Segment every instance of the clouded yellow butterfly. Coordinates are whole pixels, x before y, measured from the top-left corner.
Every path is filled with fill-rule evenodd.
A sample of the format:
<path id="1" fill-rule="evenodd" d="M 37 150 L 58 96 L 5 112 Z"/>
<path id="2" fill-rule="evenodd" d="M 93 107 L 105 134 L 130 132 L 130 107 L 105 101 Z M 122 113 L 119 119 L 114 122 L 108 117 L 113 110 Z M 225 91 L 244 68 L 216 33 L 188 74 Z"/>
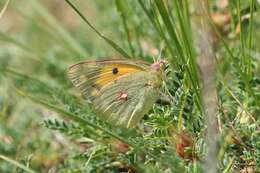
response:
<path id="1" fill-rule="evenodd" d="M 157 62 L 153 64 L 149 64 L 143 61 L 118 59 L 118 60 L 88 61 L 79 63 L 71 66 L 68 71 L 68 76 L 72 82 L 81 92 L 84 97 L 88 99 L 99 117 L 109 123 L 115 125 L 117 125 L 129 128 L 135 126 L 139 121 L 152 107 L 159 95 L 159 90 L 162 84 L 163 72 L 161 69 L 162 62 Z"/>

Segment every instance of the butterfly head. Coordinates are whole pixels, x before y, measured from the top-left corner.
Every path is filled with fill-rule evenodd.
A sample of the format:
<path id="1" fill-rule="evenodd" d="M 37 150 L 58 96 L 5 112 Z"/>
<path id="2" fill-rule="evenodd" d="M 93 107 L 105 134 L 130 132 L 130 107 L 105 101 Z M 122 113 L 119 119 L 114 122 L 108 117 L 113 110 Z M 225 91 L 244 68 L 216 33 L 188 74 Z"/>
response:
<path id="1" fill-rule="evenodd" d="M 156 72 L 160 72 L 162 69 L 162 65 L 163 67 L 166 63 L 166 61 L 165 60 L 161 60 L 159 61 L 154 63 L 150 65 L 151 70 Z"/>
<path id="2" fill-rule="evenodd" d="M 159 61 L 158 61 L 150 65 L 150 68 L 152 72 L 156 74 L 155 77 L 157 78 L 154 80 L 154 84 L 159 87 L 160 85 L 161 87 L 162 82 L 165 78 L 165 76 L 163 72 L 163 70 L 164 72 L 163 67 L 166 63 L 166 61 L 165 60 L 161 60 Z"/>

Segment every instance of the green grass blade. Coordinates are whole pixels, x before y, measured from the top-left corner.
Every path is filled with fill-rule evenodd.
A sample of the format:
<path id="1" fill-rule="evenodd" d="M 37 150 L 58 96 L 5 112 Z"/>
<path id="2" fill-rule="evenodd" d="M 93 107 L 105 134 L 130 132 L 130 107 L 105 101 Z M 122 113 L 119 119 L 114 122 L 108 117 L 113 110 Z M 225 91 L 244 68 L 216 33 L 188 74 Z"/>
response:
<path id="1" fill-rule="evenodd" d="M 12 159 L 0 154 L 0 159 L 1 159 L 15 166 L 16 167 L 20 168 L 21 169 L 26 172 L 31 173 L 37 173 L 35 171 L 18 162 Z"/>
<path id="2" fill-rule="evenodd" d="M 185 10 L 181 10 L 183 9 L 183 6 L 180 5 L 180 1 L 174 0 L 173 1 L 173 2 L 175 9 L 180 26 L 180 30 L 183 40 L 184 43 L 183 46 L 185 48 L 186 52 L 185 52 L 189 58 L 189 64 L 191 68 L 191 70 L 195 78 L 196 83 L 199 84 L 198 71 L 196 66 L 195 51 L 193 48 L 192 44 L 193 42 L 191 33 L 192 33 L 189 23 L 189 15 L 187 16 L 185 16 Z"/>
<path id="3" fill-rule="evenodd" d="M 70 45 L 72 49 L 80 55 L 82 55 L 86 54 L 86 52 L 82 46 L 71 36 L 69 32 L 68 33 L 57 20 L 41 5 L 39 1 L 31 0 L 30 1 L 30 3 L 41 16 L 45 18 L 52 28 L 53 28 L 58 31 L 57 33 L 66 41 L 68 45 Z"/>
<path id="4" fill-rule="evenodd" d="M 134 57 L 135 57 L 135 51 L 133 46 L 132 43 L 131 35 L 128 24 L 127 23 L 126 8 L 127 4 L 124 2 L 126 1 L 116 0 L 115 3 L 118 11 L 121 17 L 123 24 L 123 25 L 127 38 L 128 45 L 131 52 L 131 56 Z"/>
<path id="5" fill-rule="evenodd" d="M 71 0 L 66 0 L 66 1 L 71 7 L 83 20 L 96 34 L 104 40 L 117 51 L 123 56 L 130 59 L 131 58 L 133 58 L 127 53 L 118 45 L 110 39 L 108 38 L 97 30 L 87 19 L 70 1 Z"/>
<path id="6" fill-rule="evenodd" d="M 173 41 L 175 47 L 176 47 L 175 51 L 179 58 L 184 58 L 183 51 L 182 52 L 182 47 L 178 38 L 174 29 L 173 24 L 170 18 L 170 15 L 168 14 L 168 10 L 167 10 L 163 1 L 156 0 L 154 1 L 165 25 L 168 32 L 171 38 L 171 41 Z"/>
<path id="7" fill-rule="evenodd" d="M 175 47 L 176 45 L 176 52 L 179 59 L 180 57 L 180 64 L 187 64 L 186 61 L 189 62 L 185 58 L 181 44 L 177 36 L 173 26 L 172 20 L 170 19 L 170 15 L 167 13 L 169 13 L 164 4 L 163 1 L 155 0 L 155 3 L 157 7 L 168 32 L 171 38 L 171 40 L 174 44 Z M 199 86 L 199 81 L 194 80 L 194 78 L 191 70 L 193 69 L 187 68 L 187 72 L 196 95 L 196 104 L 201 114 L 203 114 L 202 104 L 201 97 L 198 90 Z M 196 71 L 195 69 L 194 71 Z"/>
<path id="8" fill-rule="evenodd" d="M 232 167 L 234 163 L 235 158 L 233 157 L 232 157 L 229 162 L 227 166 L 223 172 L 224 173 L 230 173 L 232 171 Z"/>
<path id="9" fill-rule="evenodd" d="M 3 15 L 5 12 L 7 8 L 10 1 L 11 0 L 7 0 L 0 12 L 0 20 L 3 16 Z"/>
<path id="10" fill-rule="evenodd" d="M 159 22 L 158 18 L 155 14 L 154 9 L 150 10 L 149 11 L 142 0 L 138 0 L 138 2 L 148 18 L 152 24 L 152 25 L 157 32 L 160 36 L 165 41 L 167 48 L 168 48 L 172 58 L 170 59 L 172 64 L 178 64 L 178 58 L 177 60 L 175 53 L 173 52 L 175 52 L 171 45 L 169 40 L 167 39 L 166 35 L 161 26 Z"/>
<path id="11" fill-rule="evenodd" d="M 242 59 L 241 59 L 243 63 L 242 75 L 242 79 L 244 80 L 246 87 L 245 85 L 246 90 L 254 99 L 259 107 L 260 107 L 260 102 L 257 98 L 249 82 L 250 80 L 248 72 L 248 68 L 251 68 L 251 60 L 248 60 L 252 58 L 250 56 L 246 56 L 245 50 L 246 46 L 246 41 L 245 36 L 246 38 L 246 33 L 244 32 L 244 28 L 242 22 L 241 9 L 241 4 L 240 0 L 238 0 L 236 1 L 237 5 L 237 11 L 239 20 L 240 28 L 240 42 L 242 55 Z M 252 8 L 253 5 L 252 4 L 254 2 L 251 2 L 251 8 Z M 250 17 L 252 20 L 252 15 L 253 15 L 252 13 Z M 253 9 L 251 9 L 251 14 Z M 250 23 L 252 26 L 252 21 Z M 249 99 L 248 97 L 247 99 Z"/>
<path id="12" fill-rule="evenodd" d="M 248 41 L 247 49 L 250 50 L 252 49 L 253 35 L 253 18 L 254 14 L 253 16 L 254 6 L 255 8 L 254 4 L 254 0 L 251 0 L 250 5 L 250 13 L 249 26 Z M 252 63 L 251 61 L 251 57 L 250 53 L 248 54 L 247 55 L 247 75 L 249 78 L 250 79 L 252 78 L 252 74 L 251 63 Z"/>
<path id="13" fill-rule="evenodd" d="M 39 58 L 34 58 L 37 57 L 41 57 L 43 56 L 37 53 L 25 44 L 14 38 L 13 38 L 6 34 L 1 32 L 0 30 L 0 40 L 3 41 L 7 42 L 16 46 L 26 52 L 29 56 L 26 58 L 31 59 L 32 59 L 32 60 L 40 62 L 42 60 Z"/>
<path id="14" fill-rule="evenodd" d="M 237 5 L 237 12 L 239 20 L 240 34 L 239 33 L 240 38 L 240 42 L 242 55 L 242 61 L 243 63 L 241 64 L 246 65 L 246 61 L 245 50 L 245 41 L 244 32 L 244 28 L 242 22 L 242 18 L 241 14 L 240 10 L 241 12 L 241 6 L 240 8 L 241 3 L 240 0 L 238 0 L 236 1 Z M 244 72 L 245 70 L 245 66 L 243 70 Z"/>
<path id="15" fill-rule="evenodd" d="M 70 53 L 72 56 L 72 58 L 79 58 L 80 61 L 82 59 L 80 58 L 85 58 L 87 52 L 83 54 L 79 54 L 68 42 L 69 41 L 64 41 L 64 37 L 58 34 L 57 35 L 57 31 L 59 33 L 60 32 L 55 29 L 57 28 L 51 28 L 53 27 L 45 24 L 47 23 L 39 22 L 37 21 L 40 19 L 31 16 L 31 15 L 22 10 L 24 9 L 16 8 L 17 14 L 22 17 L 25 21 L 31 21 L 31 22 L 38 29 L 36 33 L 32 33 L 35 34 L 39 34 L 40 31 L 40 34 L 48 36 L 49 43 L 50 42 L 54 43 L 63 49 L 66 50 L 66 53 Z M 30 51 L 35 53 L 38 57 L 39 55 L 39 53 L 37 51 L 32 48 L 30 48 Z M 75 53 L 79 55 L 75 57 Z M 44 57 L 40 55 L 40 57 L 44 59 Z"/>
<path id="16" fill-rule="evenodd" d="M 0 40 L 2 40 L 10 43 L 13 44 L 27 52 L 31 52 L 32 50 L 27 46 L 16 39 L 11 37 L 8 35 L 2 32 L 0 32 Z"/>

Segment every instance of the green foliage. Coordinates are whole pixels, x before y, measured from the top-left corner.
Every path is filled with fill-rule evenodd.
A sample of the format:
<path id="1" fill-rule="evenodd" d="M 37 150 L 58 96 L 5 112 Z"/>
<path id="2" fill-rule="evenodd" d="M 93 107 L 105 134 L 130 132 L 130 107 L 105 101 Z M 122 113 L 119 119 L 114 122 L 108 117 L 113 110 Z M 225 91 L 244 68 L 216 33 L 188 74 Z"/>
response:
<path id="1" fill-rule="evenodd" d="M 202 90 L 202 83 L 197 63 L 200 63 L 196 53 L 194 39 L 196 29 L 192 28 L 193 6 L 186 0 L 181 1 L 175 0 L 171 1 L 153 0 L 122 1 L 118 0 L 106 2 L 102 0 L 76 2 L 68 0 L 58 2 L 29 0 L 12 2 L 0 20 L 0 52 L 0 172 L 60 172 L 64 173 L 77 172 L 202 172 L 205 157 L 208 147 L 205 142 L 206 125 L 201 94 Z M 231 1 L 225 10 L 231 17 L 227 33 L 220 33 L 218 28 L 213 25 L 214 32 L 219 36 L 215 49 L 217 65 L 216 80 L 216 90 L 218 98 L 218 108 L 216 118 L 218 122 L 218 151 L 216 162 L 219 172 L 232 172 L 245 170 L 250 168 L 260 172 L 260 133 L 259 129 L 260 97 L 260 69 L 258 44 L 260 36 L 259 4 L 256 0 L 244 1 Z M 83 60 L 104 59 L 108 57 L 122 57 L 134 59 L 142 59 L 149 62 L 160 55 L 168 61 L 165 70 L 166 80 L 161 92 L 171 98 L 165 103 L 158 102 L 135 129 L 121 129 L 107 124 L 97 118 L 85 100 L 80 97 L 67 78 L 66 71 L 69 66 Z M 222 12 L 213 0 L 209 5 L 209 11 Z M 236 26 L 240 28 L 239 37 L 234 37 Z M 11 22 L 12 26 L 5 25 L 5 20 Z M 0 6 L 7 1 L 0 0 Z"/>

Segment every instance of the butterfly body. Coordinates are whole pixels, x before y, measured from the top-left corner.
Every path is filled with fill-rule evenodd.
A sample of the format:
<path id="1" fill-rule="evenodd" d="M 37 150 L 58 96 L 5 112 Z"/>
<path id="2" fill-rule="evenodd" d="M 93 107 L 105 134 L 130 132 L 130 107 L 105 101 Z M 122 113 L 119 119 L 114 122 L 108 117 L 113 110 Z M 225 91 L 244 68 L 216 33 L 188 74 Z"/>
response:
<path id="1" fill-rule="evenodd" d="M 85 62 L 74 65 L 68 70 L 68 75 L 74 85 L 79 88 L 83 96 L 88 99 L 100 118 L 111 124 L 129 128 L 135 126 L 144 115 L 146 113 L 150 110 L 152 106 L 155 102 L 159 94 L 160 87 L 162 84 L 162 73 L 161 69 L 153 66 L 154 64 L 150 65 L 142 61 L 118 60 L 106 60 L 104 61 L 97 61 Z"/>

